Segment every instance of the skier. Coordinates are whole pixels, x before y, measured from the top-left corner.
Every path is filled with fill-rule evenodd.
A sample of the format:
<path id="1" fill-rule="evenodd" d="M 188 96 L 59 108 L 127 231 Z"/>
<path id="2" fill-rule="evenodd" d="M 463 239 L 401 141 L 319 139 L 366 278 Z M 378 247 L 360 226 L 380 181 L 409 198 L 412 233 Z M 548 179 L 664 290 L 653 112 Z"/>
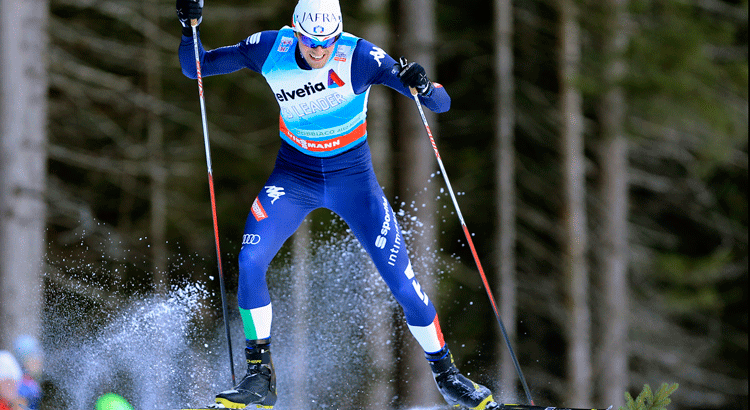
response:
<path id="1" fill-rule="evenodd" d="M 331 210 L 343 218 L 370 256 L 404 312 L 408 327 L 424 351 L 440 392 L 450 405 L 477 410 L 495 408 L 490 390 L 469 380 L 458 371 L 442 335 L 435 307 L 419 286 L 405 249 L 395 215 L 375 176 L 367 143 L 366 114 L 370 85 L 383 84 L 411 98 L 410 88 L 416 89 L 422 104 L 438 114 L 450 109 L 450 98 L 442 86 L 429 80 L 423 67 L 415 63 L 400 65 L 382 49 L 363 39 L 342 31 L 342 15 L 338 0 L 300 0 L 294 10 L 291 27 L 255 33 L 235 45 L 208 51 L 198 44 L 202 76 L 225 74 L 246 68 L 264 75 L 280 107 L 280 136 L 282 140 L 274 168 L 262 191 L 254 200 L 246 222 L 239 258 L 238 300 L 246 339 L 247 373 L 235 388 L 217 394 L 215 407 L 231 408 L 272 408 L 277 399 L 274 369 L 270 354 L 272 306 L 265 278 L 269 262 L 312 210 L 323 207 Z M 202 22 L 203 1 L 176 0 L 177 15 L 183 27 L 179 55 L 182 71 L 188 78 L 197 79 L 191 20 Z"/>

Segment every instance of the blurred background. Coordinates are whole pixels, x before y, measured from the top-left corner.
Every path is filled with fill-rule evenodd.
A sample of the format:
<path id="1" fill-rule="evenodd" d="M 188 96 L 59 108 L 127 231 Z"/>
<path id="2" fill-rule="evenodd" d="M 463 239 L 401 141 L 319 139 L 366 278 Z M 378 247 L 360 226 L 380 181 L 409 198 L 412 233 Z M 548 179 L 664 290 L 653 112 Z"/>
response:
<path id="1" fill-rule="evenodd" d="M 453 99 L 450 112 L 427 118 L 536 404 L 584 407 L 623 406 L 625 391 L 636 395 L 645 384 L 680 383 L 669 409 L 747 409 L 748 165 L 748 4 L 746 0 L 341 0 L 345 30 L 371 41 L 396 58 L 402 55 L 425 66 L 431 79 L 443 84 Z M 231 385 L 196 81 L 183 77 L 176 54 L 181 35 L 172 0 L 1 0 L 0 37 L 0 350 L 10 350 L 21 334 L 39 339 L 44 355 L 41 409 L 91 409 L 99 395 L 115 390 L 139 409 L 198 406 Z M 274 261 L 267 275 L 274 299 L 274 342 L 282 409 L 398 409 L 437 404 L 441 400 L 422 355 L 403 324 L 403 316 L 366 255 L 342 221 L 325 209 L 312 213 Z M 445 336 L 461 371 L 491 387 L 504 402 L 526 401 L 413 101 L 379 85 L 370 94 L 368 126 L 376 172 L 396 212 L 419 278 L 438 309 Z M 242 330 L 236 303 L 237 257 L 246 215 L 271 171 L 278 146 L 278 108 L 261 75 L 246 70 L 204 80 L 223 266 L 237 373 L 244 374 Z M 206 0 L 200 38 L 208 49 L 239 43 L 253 33 L 289 25 L 295 0 Z"/>

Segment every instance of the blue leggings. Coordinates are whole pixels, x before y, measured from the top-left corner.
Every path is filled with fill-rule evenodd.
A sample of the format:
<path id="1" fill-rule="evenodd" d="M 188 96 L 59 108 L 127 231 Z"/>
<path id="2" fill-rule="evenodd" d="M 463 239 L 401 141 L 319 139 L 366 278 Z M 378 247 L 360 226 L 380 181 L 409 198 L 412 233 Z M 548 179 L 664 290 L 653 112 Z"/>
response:
<path id="1" fill-rule="evenodd" d="M 269 306 L 271 302 L 265 277 L 269 264 L 284 243 L 296 230 L 308 214 L 318 208 L 327 208 L 342 218 L 368 253 L 396 299 L 404 311 L 407 323 L 412 326 L 428 326 L 436 322 L 436 310 L 414 277 L 405 245 L 393 211 L 374 175 L 369 148 L 366 142 L 335 157 L 321 158 L 305 155 L 283 142 L 278 154 L 274 169 L 263 189 L 256 199 L 246 222 L 242 246 L 239 257 L 239 285 L 238 296 L 240 308 L 246 310 Z"/>

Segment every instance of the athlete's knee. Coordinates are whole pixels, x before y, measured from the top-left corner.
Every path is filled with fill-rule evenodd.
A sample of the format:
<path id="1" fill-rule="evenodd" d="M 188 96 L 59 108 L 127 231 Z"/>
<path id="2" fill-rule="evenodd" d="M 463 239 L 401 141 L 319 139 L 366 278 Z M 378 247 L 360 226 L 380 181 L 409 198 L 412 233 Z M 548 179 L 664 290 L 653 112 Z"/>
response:
<path id="1" fill-rule="evenodd" d="M 251 246 L 243 246 L 239 253 L 239 260 L 240 278 L 250 282 L 264 280 L 265 276 L 265 273 L 270 262 L 266 256 L 262 252 L 258 252 L 258 249 Z"/>
<path id="2" fill-rule="evenodd" d="M 407 313 L 411 311 L 421 314 L 430 308 L 431 306 L 430 300 L 426 292 L 422 289 L 420 284 L 414 279 L 407 281 L 402 281 L 396 286 L 391 288 L 392 293 L 397 301 Z"/>
<path id="3" fill-rule="evenodd" d="M 413 288 L 410 281 L 400 281 L 397 285 L 390 288 L 392 293 L 394 297 L 400 305 L 408 305 L 413 300 L 415 300 L 416 296 Z"/>

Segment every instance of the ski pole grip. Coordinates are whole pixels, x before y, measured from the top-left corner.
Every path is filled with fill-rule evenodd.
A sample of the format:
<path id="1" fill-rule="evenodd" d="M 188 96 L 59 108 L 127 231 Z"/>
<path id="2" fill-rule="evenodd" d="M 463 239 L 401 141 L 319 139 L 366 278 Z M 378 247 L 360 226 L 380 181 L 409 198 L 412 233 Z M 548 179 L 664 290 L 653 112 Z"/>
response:
<path id="1" fill-rule="evenodd" d="M 406 58 L 402 56 L 399 60 L 400 69 L 403 70 L 408 64 L 408 62 Z M 409 87 L 412 96 L 415 97 L 417 96 L 418 92 L 415 87 Z"/>

